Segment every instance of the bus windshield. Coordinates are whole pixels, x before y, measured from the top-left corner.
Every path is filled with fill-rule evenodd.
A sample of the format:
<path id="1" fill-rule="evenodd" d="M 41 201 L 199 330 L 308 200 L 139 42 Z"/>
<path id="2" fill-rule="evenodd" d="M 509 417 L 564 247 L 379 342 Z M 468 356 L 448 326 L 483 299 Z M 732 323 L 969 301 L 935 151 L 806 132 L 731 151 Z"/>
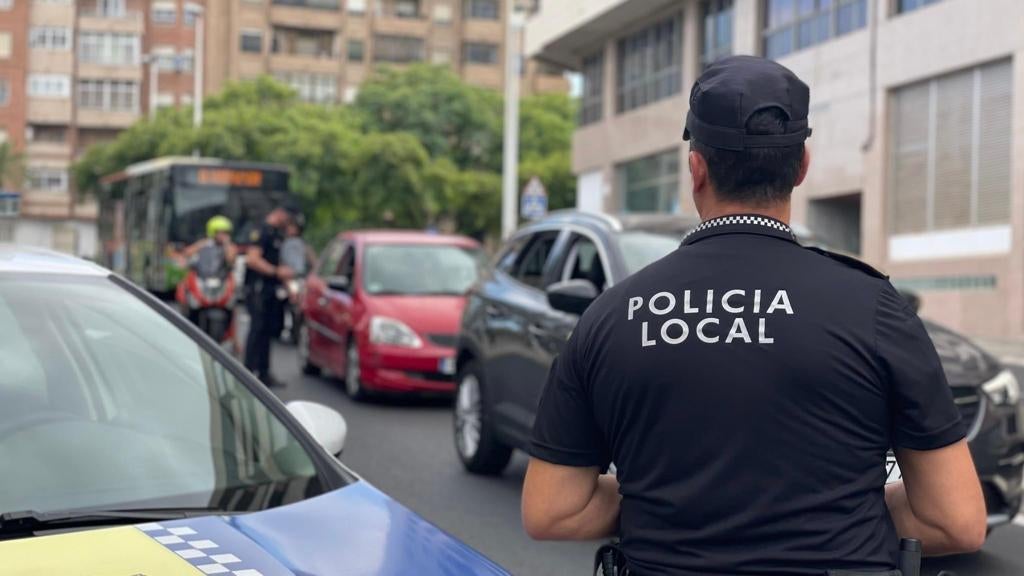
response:
<path id="1" fill-rule="evenodd" d="M 276 206 L 285 202 L 288 195 L 286 191 L 253 189 L 183 184 L 175 187 L 173 195 L 173 216 L 168 238 L 170 242 L 189 243 L 205 236 L 206 220 L 216 215 L 223 215 L 229 218 L 234 226 L 235 242 L 246 242 L 249 232 L 259 226 L 263 217 Z"/>

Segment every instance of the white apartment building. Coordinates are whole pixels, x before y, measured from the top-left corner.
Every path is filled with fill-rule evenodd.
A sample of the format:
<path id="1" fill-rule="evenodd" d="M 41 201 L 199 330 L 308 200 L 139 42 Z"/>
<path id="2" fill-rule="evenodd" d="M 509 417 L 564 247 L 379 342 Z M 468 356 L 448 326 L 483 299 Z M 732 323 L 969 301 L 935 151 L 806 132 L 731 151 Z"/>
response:
<path id="1" fill-rule="evenodd" d="M 812 167 L 806 183 L 794 193 L 794 218 L 834 247 L 854 252 L 892 276 L 894 284 L 916 290 L 923 298 L 922 314 L 971 334 L 993 338 L 1024 338 L 1024 2 L 1018 0 L 561 0 L 545 3 L 527 26 L 527 54 L 580 72 L 584 80 L 579 127 L 574 136 L 573 165 L 578 177 L 578 206 L 583 209 L 611 212 L 693 212 L 686 166 L 687 145 L 680 140 L 690 87 L 706 64 L 727 54 L 754 54 L 774 58 L 795 72 L 811 86 Z"/>

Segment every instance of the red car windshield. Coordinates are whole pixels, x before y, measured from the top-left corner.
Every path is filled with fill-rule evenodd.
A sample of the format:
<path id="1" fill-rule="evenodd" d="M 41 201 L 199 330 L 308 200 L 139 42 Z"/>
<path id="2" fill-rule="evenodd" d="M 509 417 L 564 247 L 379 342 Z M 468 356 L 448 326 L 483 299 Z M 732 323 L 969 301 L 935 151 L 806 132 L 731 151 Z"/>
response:
<path id="1" fill-rule="evenodd" d="M 367 246 L 364 253 L 363 288 L 367 293 L 377 295 L 464 295 L 478 277 L 481 254 L 480 250 L 452 245 L 416 244 L 381 244 Z"/>

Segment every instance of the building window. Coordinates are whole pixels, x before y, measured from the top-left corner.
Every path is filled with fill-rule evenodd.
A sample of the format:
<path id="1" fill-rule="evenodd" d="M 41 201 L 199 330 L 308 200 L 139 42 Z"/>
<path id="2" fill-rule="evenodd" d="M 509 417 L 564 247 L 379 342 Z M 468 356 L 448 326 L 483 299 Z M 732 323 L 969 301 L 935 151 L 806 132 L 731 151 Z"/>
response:
<path id="1" fill-rule="evenodd" d="M 29 38 L 29 45 L 31 48 L 51 50 L 68 50 L 70 46 L 71 29 L 63 27 L 39 26 L 30 29 Z"/>
<path id="2" fill-rule="evenodd" d="M 125 0 L 95 0 L 95 15 L 103 17 L 121 17 L 125 16 Z"/>
<path id="3" fill-rule="evenodd" d="M 183 22 L 186 27 L 194 27 L 197 20 L 201 14 L 203 9 L 199 5 L 188 2 L 184 5 L 183 18 Z"/>
<path id="4" fill-rule="evenodd" d="M 682 50 L 681 23 L 679 17 L 672 17 L 620 40 L 618 44 L 617 109 L 620 113 L 632 110 L 679 93 L 681 89 Z"/>
<path id="5" fill-rule="evenodd" d="M 330 75 L 294 72 L 296 73 L 275 73 L 276 78 L 296 90 L 301 100 L 308 102 L 322 104 L 332 104 L 338 101 L 337 77 Z"/>
<path id="6" fill-rule="evenodd" d="M 733 34 L 733 0 L 705 0 L 701 5 L 703 26 L 701 48 L 701 63 L 704 68 L 716 61 L 732 54 Z"/>
<path id="7" fill-rule="evenodd" d="M 463 9 L 463 17 L 469 19 L 477 19 L 498 20 L 500 17 L 500 7 L 499 0 L 464 0 Z"/>
<path id="8" fill-rule="evenodd" d="M 463 61 L 467 63 L 476 64 L 492 65 L 497 63 L 498 59 L 498 47 L 496 44 L 475 42 L 465 42 L 463 45 Z"/>
<path id="9" fill-rule="evenodd" d="M 68 75 L 52 74 L 30 74 L 28 78 L 28 95 L 32 97 L 45 98 L 68 98 L 70 95 L 70 78 Z"/>
<path id="10" fill-rule="evenodd" d="M 66 169 L 46 167 L 30 167 L 27 172 L 29 188 L 36 191 L 60 193 L 68 191 L 68 173 Z"/>
<path id="11" fill-rule="evenodd" d="M 78 105 L 84 109 L 124 112 L 133 112 L 138 110 L 139 98 L 138 84 L 133 81 L 103 80 L 80 80 L 78 86 Z"/>
<path id="12" fill-rule="evenodd" d="M 5 10 L 3 11 L 11 10 L 13 6 L 13 0 L 0 0 L 0 10 Z"/>
<path id="13" fill-rule="evenodd" d="M 271 51 L 276 54 L 322 58 L 334 58 L 335 32 L 293 28 L 275 27 L 273 31 L 272 47 Z"/>
<path id="14" fill-rule="evenodd" d="M 865 27 L 867 22 L 867 0 L 765 0 L 764 55 L 769 58 L 779 58 L 788 54 Z"/>
<path id="15" fill-rule="evenodd" d="M 57 144 L 66 142 L 67 130 L 64 126 L 38 125 L 32 125 L 29 129 L 29 137 L 30 141 L 40 143 L 53 143 Z"/>
<path id="16" fill-rule="evenodd" d="M 6 106 L 9 104 L 10 90 L 10 84 L 8 78 L 0 78 L 0 106 Z"/>
<path id="17" fill-rule="evenodd" d="M 896 0 L 896 13 L 899 14 L 915 10 L 928 5 L 936 3 L 941 0 Z"/>
<path id="18" fill-rule="evenodd" d="M 433 46 L 431 53 L 431 63 L 438 65 L 447 65 L 451 63 L 452 57 L 452 52 L 450 47 L 442 46 Z"/>
<path id="19" fill-rule="evenodd" d="M 154 2 L 151 6 L 151 19 L 153 23 L 164 25 L 175 25 L 177 18 L 177 14 L 176 5 L 172 2 Z"/>
<path id="20" fill-rule="evenodd" d="M 447 4 L 435 4 L 433 7 L 433 19 L 435 23 L 445 26 L 449 25 L 453 19 L 453 14 L 452 7 Z"/>
<path id="21" fill-rule="evenodd" d="M 138 35 L 122 33 L 80 32 L 79 37 L 79 58 L 82 63 L 119 66 L 128 65 L 137 65 L 140 60 L 140 39 Z"/>
<path id="22" fill-rule="evenodd" d="M 402 63 L 420 62 L 425 60 L 425 48 L 424 39 L 404 36 L 382 35 L 376 35 L 374 41 L 374 50 L 373 57 L 375 61 L 383 62 Z"/>
<path id="23" fill-rule="evenodd" d="M 892 92 L 890 129 L 891 155 L 889 164 L 890 230 L 894 235 L 1008 223 L 1010 212 L 1011 147 L 1012 88 L 1012 67 L 1010 61 L 1003 61 L 909 85 Z"/>
<path id="24" fill-rule="evenodd" d="M 12 51 L 12 35 L 8 32 L 0 32 L 0 59 L 6 59 L 11 57 Z"/>
<path id="25" fill-rule="evenodd" d="M 348 60 L 352 62 L 362 62 L 365 57 L 365 44 L 363 40 L 352 39 L 347 42 L 347 50 Z"/>
<path id="26" fill-rule="evenodd" d="M 630 213 L 676 213 L 678 209 L 679 187 L 679 150 L 674 149 L 646 157 L 617 166 L 619 188 L 622 194 L 624 212 Z"/>
<path id="27" fill-rule="evenodd" d="M 240 48 L 242 52 L 253 53 L 262 53 L 262 31 L 258 30 L 242 30 L 240 37 Z"/>
<path id="28" fill-rule="evenodd" d="M 347 7 L 349 12 L 355 14 L 364 14 L 366 10 L 366 0 L 348 0 Z"/>
<path id="29" fill-rule="evenodd" d="M 582 71 L 582 89 L 579 121 L 580 125 L 587 125 L 598 121 L 603 117 L 604 71 L 605 64 L 603 52 L 599 52 L 583 60 Z"/>
<path id="30" fill-rule="evenodd" d="M 310 8 L 330 10 L 337 10 L 340 5 L 340 0 L 272 0 L 272 4 L 282 5 L 297 6 L 306 8 Z"/>

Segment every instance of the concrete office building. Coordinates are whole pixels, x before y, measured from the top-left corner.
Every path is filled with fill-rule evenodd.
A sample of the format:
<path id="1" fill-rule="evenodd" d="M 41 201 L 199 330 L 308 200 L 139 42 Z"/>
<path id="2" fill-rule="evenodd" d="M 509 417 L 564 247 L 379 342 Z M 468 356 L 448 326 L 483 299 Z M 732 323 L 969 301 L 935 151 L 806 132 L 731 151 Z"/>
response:
<path id="1" fill-rule="evenodd" d="M 207 75 L 211 92 L 219 89 L 225 82 L 270 74 L 293 86 L 304 99 L 315 102 L 353 102 L 360 85 L 380 65 L 392 66 L 424 62 L 451 66 L 467 82 L 487 88 L 503 89 L 505 53 L 505 0 L 289 0 L 224 0 L 210 4 L 208 27 L 219 32 L 208 35 Z M 530 63 L 524 78 L 524 93 L 568 90 L 561 69 Z"/>
<path id="2" fill-rule="evenodd" d="M 580 123 L 574 139 L 573 166 L 578 175 L 580 208 L 610 212 L 693 212 L 686 164 L 688 146 L 680 140 L 690 87 L 706 64 L 726 54 L 757 54 L 777 59 L 811 84 L 812 166 L 807 182 L 794 195 L 794 217 L 830 244 L 855 253 L 890 274 L 896 284 L 917 290 L 923 299 L 923 314 L 970 333 L 991 338 L 1024 338 L 1024 21 L 1024 2 L 1011 0 L 563 0 L 544 4 L 527 27 L 527 54 L 543 61 L 580 70 L 584 79 Z"/>

